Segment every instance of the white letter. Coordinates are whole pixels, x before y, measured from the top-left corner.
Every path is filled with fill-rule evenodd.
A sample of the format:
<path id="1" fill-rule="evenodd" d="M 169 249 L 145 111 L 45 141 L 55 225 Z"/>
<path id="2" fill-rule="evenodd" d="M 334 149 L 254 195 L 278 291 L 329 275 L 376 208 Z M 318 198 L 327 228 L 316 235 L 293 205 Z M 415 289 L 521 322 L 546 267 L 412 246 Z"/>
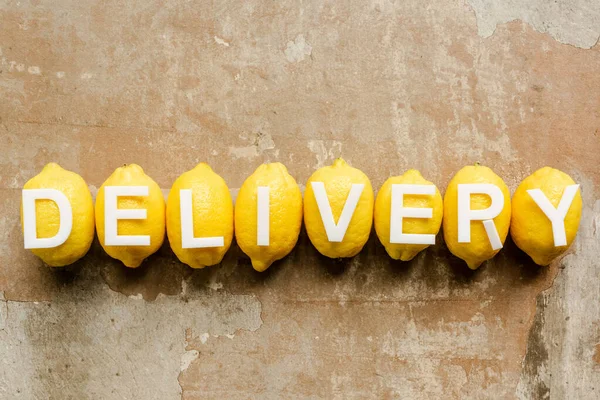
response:
<path id="1" fill-rule="evenodd" d="M 123 196 L 146 196 L 150 193 L 148 186 L 107 186 L 104 188 L 105 194 L 105 245 L 114 246 L 150 246 L 150 235 L 118 235 L 117 221 L 121 219 L 147 219 L 147 209 L 118 209 L 117 204 L 117 198 Z"/>
<path id="2" fill-rule="evenodd" d="M 224 246 L 224 236 L 214 237 L 195 238 L 193 230 L 193 222 L 192 189 L 182 189 L 180 192 L 180 214 L 181 224 L 182 244 L 182 248 L 197 248 L 220 247 Z"/>
<path id="3" fill-rule="evenodd" d="M 473 220 L 482 220 L 484 227 L 493 250 L 497 250 L 503 247 L 493 220 L 496 216 L 500 214 L 504 205 L 504 197 L 500 188 L 492 184 L 458 184 L 458 243 L 468 243 L 471 241 L 470 222 Z M 487 209 L 477 210 L 471 210 L 470 205 L 470 198 L 472 193 L 481 194 L 487 194 L 491 199 L 491 205 Z"/>
<path id="4" fill-rule="evenodd" d="M 312 182 L 312 186 L 319 210 L 326 232 L 329 242 L 342 242 L 345 234 L 364 188 L 364 184 L 352 184 L 351 189 L 337 224 L 335 223 L 332 212 L 323 182 Z"/>
<path id="5" fill-rule="evenodd" d="M 265 186 L 259 186 L 257 194 L 257 246 L 269 246 L 270 238 L 270 210 L 269 191 L 269 187 Z"/>
<path id="6" fill-rule="evenodd" d="M 73 220 L 72 215 L 72 209 L 69 200 L 61 191 L 54 189 L 23 189 L 22 194 L 23 220 L 24 238 L 24 249 L 31 249 L 53 248 L 62 245 L 68 238 L 71 232 Z M 59 213 L 59 229 L 55 236 L 48 238 L 37 238 L 37 226 L 35 201 L 39 199 L 51 200 L 57 205 Z"/>
<path id="7" fill-rule="evenodd" d="M 534 201 L 551 222 L 552 226 L 554 242 L 555 247 L 567 245 L 566 235 L 564 223 L 564 220 L 579 187 L 579 184 L 566 186 L 561 199 L 557 208 L 555 209 L 551 203 L 540 189 L 532 189 L 527 191 Z"/>
<path id="8" fill-rule="evenodd" d="M 435 185 L 401 184 L 392 184 L 391 210 L 390 231 L 390 243 L 411 244 L 426 244 L 428 245 L 435 244 L 435 234 L 407 234 L 403 233 L 403 217 L 416 218 L 432 218 L 433 212 L 433 208 L 409 208 L 403 206 L 404 194 L 427 195 L 435 195 Z"/>

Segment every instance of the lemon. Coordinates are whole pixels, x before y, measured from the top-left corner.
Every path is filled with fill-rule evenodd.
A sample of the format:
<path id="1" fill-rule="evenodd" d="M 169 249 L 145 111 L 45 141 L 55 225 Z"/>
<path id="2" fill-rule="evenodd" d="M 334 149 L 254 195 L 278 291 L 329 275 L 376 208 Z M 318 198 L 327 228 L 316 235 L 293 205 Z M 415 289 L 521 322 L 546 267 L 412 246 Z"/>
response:
<path id="1" fill-rule="evenodd" d="M 552 260 L 566 251 L 575 238 L 579 225 L 582 209 L 582 199 L 578 190 L 564 220 L 567 245 L 555 247 L 551 222 L 526 190 L 535 189 L 540 189 L 555 208 L 557 208 L 566 187 L 575 183 L 570 176 L 559 170 L 548 167 L 544 167 L 536 171 L 521 182 L 514 194 L 512 202 L 512 215 L 510 228 L 511 236 L 516 245 L 531 257 L 536 264 L 544 266 L 550 264 Z"/>
<path id="2" fill-rule="evenodd" d="M 499 250 L 493 250 L 482 221 L 471 221 L 471 243 L 458 243 L 458 184 L 493 184 L 499 187 L 504 197 L 504 205 L 502 211 L 493 220 L 501 242 L 504 243 L 509 230 L 511 213 L 510 192 L 504 181 L 489 168 L 484 166 L 476 165 L 474 166 L 466 166 L 456 173 L 448 185 L 444 198 L 443 227 L 445 242 L 451 252 L 456 256 L 464 260 L 471 269 L 476 269 L 485 261 L 495 256 Z M 485 209 L 491 206 L 490 196 L 483 194 L 473 194 L 470 199 L 471 209 L 476 210 Z"/>
<path id="3" fill-rule="evenodd" d="M 401 176 L 390 177 L 383 184 L 376 197 L 374 209 L 374 224 L 377 235 L 390 257 L 396 260 L 408 261 L 412 259 L 421 251 L 430 246 L 426 244 L 404 244 L 390 243 L 390 227 L 392 188 L 392 184 L 434 185 L 423 178 L 419 171 L 412 169 Z M 409 208 L 432 208 L 432 218 L 402 218 L 403 233 L 410 234 L 429 234 L 436 235 L 439 231 L 442 223 L 443 205 L 442 197 L 436 186 L 434 195 L 426 195 L 408 194 L 404 195 L 403 206 Z"/>
<path id="4" fill-rule="evenodd" d="M 245 180 L 238 194 L 235 210 L 235 235 L 237 243 L 243 252 L 250 257 L 254 269 L 260 272 L 264 271 L 275 261 L 284 257 L 292 251 L 298 239 L 302 222 L 302 195 L 297 183 L 280 162 L 260 165 L 253 174 Z M 257 246 L 257 229 L 258 189 L 259 185 L 269 187 L 269 245 Z"/>
<path id="5" fill-rule="evenodd" d="M 123 262 L 126 267 L 136 268 L 148 257 L 159 249 L 164 241 L 165 229 L 165 204 L 163 195 L 159 186 L 153 179 L 146 175 L 141 167 L 135 164 L 129 164 L 116 169 L 101 186 L 97 194 L 95 210 L 98 237 L 101 245 L 108 255 Z M 117 209 L 146 209 L 146 219 L 118 219 L 117 224 L 118 235 L 144 235 L 150 237 L 150 246 L 132 245 L 106 245 L 105 240 L 105 186 L 148 186 L 148 196 L 118 196 L 117 201 Z"/>
<path id="6" fill-rule="evenodd" d="M 333 165 L 320 168 L 312 174 L 307 183 L 304 206 L 304 221 L 309 239 L 318 251 L 325 256 L 332 258 L 352 257 L 359 253 L 367 241 L 372 227 L 374 198 L 371 184 L 367 176 L 361 171 L 348 165 L 343 159 L 339 158 L 334 161 Z M 328 238 L 315 196 L 312 185 L 313 182 L 323 182 L 335 224 L 337 224 L 353 184 L 360 184 L 364 185 L 356 208 L 341 242 L 330 242 Z"/>
<path id="7" fill-rule="evenodd" d="M 202 268 L 220 263 L 232 243 L 234 228 L 234 211 L 232 199 L 228 188 L 224 180 L 205 163 L 200 163 L 193 169 L 184 173 L 177 178 L 171 188 L 167 201 L 167 233 L 171 248 L 180 261 L 194 268 Z M 223 237 L 224 246 L 197 248 L 183 248 L 182 240 L 180 194 L 181 189 L 192 190 L 192 210 L 193 232 L 194 238 Z"/>
<path id="8" fill-rule="evenodd" d="M 67 240 L 62 244 L 54 248 L 36 249 L 31 249 L 32 252 L 50 266 L 59 267 L 71 264 L 84 256 L 89 249 L 93 240 L 95 227 L 94 220 L 94 207 L 92 197 L 86 183 L 80 175 L 64 169 L 55 163 L 48 163 L 41 172 L 26 183 L 23 189 L 55 189 L 61 191 L 68 199 L 72 209 L 72 230 Z M 47 238 L 54 237 L 58 232 L 60 221 L 59 207 L 51 200 L 40 199 L 36 201 L 36 226 L 38 238 Z M 21 204 L 21 222 L 23 222 L 23 210 Z"/>

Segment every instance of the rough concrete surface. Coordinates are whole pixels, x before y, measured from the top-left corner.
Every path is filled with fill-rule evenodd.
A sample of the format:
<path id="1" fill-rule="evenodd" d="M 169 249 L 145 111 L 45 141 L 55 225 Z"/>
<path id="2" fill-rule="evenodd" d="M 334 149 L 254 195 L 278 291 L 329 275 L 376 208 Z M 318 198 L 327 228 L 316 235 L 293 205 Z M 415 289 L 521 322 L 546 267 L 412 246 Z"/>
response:
<path id="1" fill-rule="evenodd" d="M 600 397 L 600 191 L 600 89 L 599 4 L 598 0 L 454 1 L 176 1 L 5 0 L 0 3 L 0 343 L 0 399 L 90 399 L 311 398 L 594 399 Z M 234 245 L 221 265 L 197 271 L 180 264 L 166 245 L 136 270 L 127 270 L 94 243 L 88 255 L 71 267 L 52 270 L 23 248 L 19 219 L 20 188 L 50 160 L 83 175 L 93 192 L 122 163 L 137 163 L 167 191 L 178 175 L 204 160 L 226 179 L 233 193 L 261 162 L 282 161 L 302 185 L 312 172 L 340 155 L 365 172 L 377 189 L 387 177 L 415 167 L 443 190 L 455 171 L 478 161 L 493 168 L 514 191 L 521 180 L 539 167 L 550 165 L 569 173 L 582 187 L 584 210 L 579 236 L 567 255 L 547 268 L 538 268 L 509 241 L 499 255 L 474 272 L 449 253 L 442 240 L 409 263 L 393 262 L 373 235 L 359 256 L 342 263 L 319 256 L 303 231 L 294 252 L 263 274 L 253 272 L 248 258 Z"/>

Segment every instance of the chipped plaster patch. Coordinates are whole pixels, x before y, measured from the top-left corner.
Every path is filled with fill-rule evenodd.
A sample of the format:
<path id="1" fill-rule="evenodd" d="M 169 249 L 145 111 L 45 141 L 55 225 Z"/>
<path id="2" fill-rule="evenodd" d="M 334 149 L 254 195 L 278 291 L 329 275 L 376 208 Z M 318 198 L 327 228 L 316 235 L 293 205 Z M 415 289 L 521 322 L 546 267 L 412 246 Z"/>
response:
<path id="1" fill-rule="evenodd" d="M 253 158 L 263 153 L 264 151 L 274 149 L 275 147 L 275 143 L 270 133 L 259 132 L 255 134 L 255 139 L 253 143 L 249 146 L 239 147 L 229 147 L 229 155 L 237 159 L 244 158 L 248 159 Z"/>
<path id="2" fill-rule="evenodd" d="M 287 60 L 290 62 L 299 62 L 304 60 L 306 56 L 310 56 L 312 52 L 312 46 L 308 43 L 306 41 L 303 35 L 299 34 L 294 41 L 288 41 L 286 48 L 284 52 Z"/>
<path id="3" fill-rule="evenodd" d="M 206 284 L 206 287 L 211 289 L 212 290 L 217 291 L 223 288 L 223 284 L 221 282 L 217 282 L 218 277 L 217 276 L 215 273 L 212 277 L 211 275 L 210 281 Z"/>
<path id="4" fill-rule="evenodd" d="M 593 325 L 592 321 L 600 321 L 600 287 L 596 279 L 589 279 L 598 275 L 597 255 L 600 251 L 600 201 L 594 187 L 594 181 L 576 173 L 573 178 L 582 186 L 583 207 L 580 227 L 576 238 L 566 256 L 558 262 L 564 266 L 557 276 L 551 288 L 541 293 L 538 298 L 535 320 L 528 339 L 527 350 L 516 394 L 519 399 L 541 398 L 546 395 L 554 398 L 577 399 L 590 398 L 590 388 L 597 389 L 600 381 L 600 372 L 593 359 L 594 345 L 598 339 L 598 327 Z M 562 379 L 552 378 L 558 376 Z"/>
<path id="5" fill-rule="evenodd" d="M 191 351 L 186 351 L 182 356 L 180 362 L 180 371 L 182 372 L 186 370 L 192 362 L 198 358 L 199 354 L 200 353 L 196 350 L 189 350 Z"/>
<path id="6" fill-rule="evenodd" d="M 550 34 L 554 39 L 564 44 L 568 44 L 585 49 L 591 48 L 598 42 L 600 35 L 600 9 L 597 0 L 559 0 L 555 1 L 539 0 L 468 0 L 476 15 L 479 35 L 485 38 L 493 34 L 498 24 L 506 23 L 511 21 L 520 20 L 530 25 L 537 31 Z"/>
<path id="7" fill-rule="evenodd" d="M 0 386 L 0 398 L 15 398 L 14 394 L 19 393 L 20 398 L 63 398 L 65 391 L 65 382 L 70 382 L 68 393 L 73 398 L 140 398 L 181 399 L 181 389 L 178 380 L 179 374 L 200 356 L 197 350 L 186 351 L 186 326 L 193 332 L 205 332 L 206 340 L 210 335 L 232 337 L 239 330 L 255 331 L 262 325 L 261 304 L 254 295 L 235 295 L 222 291 L 217 292 L 191 291 L 184 302 L 180 296 L 160 296 L 153 302 L 132 299 L 115 292 L 104 286 L 87 286 L 91 281 L 82 280 L 81 287 L 76 285 L 67 289 L 51 302 L 24 302 L 0 300 L 0 335 L 4 343 L 0 348 L 0 356 L 5 366 L 19 365 L 19 368 L 5 368 Z"/>
<path id="8" fill-rule="evenodd" d="M 199 338 L 202 344 L 205 344 L 208 340 L 210 338 L 210 334 L 208 333 L 204 333 L 200 335 Z"/>
<path id="9" fill-rule="evenodd" d="M 500 127 L 499 131 L 485 133 L 479 130 L 475 123 L 472 120 L 470 124 L 460 124 L 458 128 L 453 135 L 457 140 L 450 141 L 449 147 L 455 154 L 459 154 L 467 159 L 482 159 L 487 152 L 496 152 L 502 154 L 505 161 L 510 162 L 514 162 L 518 160 L 518 154 L 511 142 L 509 135 Z"/>
<path id="10" fill-rule="evenodd" d="M 489 343 L 489 327 L 483 314 L 477 312 L 469 321 L 440 321 L 435 329 L 418 328 L 413 318 L 408 321 L 405 328 L 402 332 L 394 331 L 388 331 L 381 343 L 381 353 L 394 357 L 405 357 L 409 355 L 416 357 L 427 357 L 434 353 L 455 358 L 469 358 L 476 357 L 482 359 L 502 359 L 503 354 L 495 354 L 484 344 Z"/>
<path id="11" fill-rule="evenodd" d="M 333 161 L 337 157 L 341 157 L 342 149 L 342 143 L 339 141 L 331 141 L 328 149 L 326 143 L 322 140 L 308 140 L 308 146 L 309 150 L 316 156 L 317 162 L 314 168 L 317 169 L 322 167 L 328 164 L 330 160 Z"/>
<path id="12" fill-rule="evenodd" d="M 229 48 L 230 44 L 221 38 L 214 36 L 214 39 L 217 44 L 222 45 Z"/>
<path id="13" fill-rule="evenodd" d="M 231 147 L 229 150 L 229 155 L 237 159 L 244 158 L 248 159 L 256 157 L 259 154 L 256 146 L 252 145 L 251 146 L 239 147 Z"/>

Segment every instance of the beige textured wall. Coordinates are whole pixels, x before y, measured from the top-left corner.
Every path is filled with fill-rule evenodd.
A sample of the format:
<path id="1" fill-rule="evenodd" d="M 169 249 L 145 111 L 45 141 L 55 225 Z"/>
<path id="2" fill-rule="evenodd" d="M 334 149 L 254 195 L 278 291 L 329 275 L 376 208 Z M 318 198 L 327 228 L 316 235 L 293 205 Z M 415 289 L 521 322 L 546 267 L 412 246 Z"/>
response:
<path id="1" fill-rule="evenodd" d="M 223 1 L 3 0 L 0 9 L 0 294 L 0 399 L 399 398 L 519 398 L 592 399 L 600 396 L 600 166 L 600 5 L 598 0 L 527 0 Z M 262 161 L 283 161 L 299 182 L 340 155 L 368 174 L 377 189 L 387 177 L 415 167 L 443 190 L 455 170 L 478 161 L 493 168 L 514 191 L 521 179 L 545 164 L 564 170 L 583 186 L 584 212 L 579 235 L 568 256 L 548 268 L 538 268 L 510 242 L 497 257 L 472 273 L 440 243 L 406 264 L 390 260 L 374 235 L 358 257 L 343 263 L 320 257 L 303 232 L 294 253 L 261 275 L 235 245 L 221 265 L 196 272 L 177 262 L 167 245 L 137 270 L 127 270 L 105 254 L 96 242 L 85 259 L 64 270 L 50 270 L 23 248 L 18 213 L 21 186 L 51 160 L 83 175 L 93 192 L 122 163 L 138 163 L 167 191 L 177 175 L 207 160 L 234 191 Z"/>

